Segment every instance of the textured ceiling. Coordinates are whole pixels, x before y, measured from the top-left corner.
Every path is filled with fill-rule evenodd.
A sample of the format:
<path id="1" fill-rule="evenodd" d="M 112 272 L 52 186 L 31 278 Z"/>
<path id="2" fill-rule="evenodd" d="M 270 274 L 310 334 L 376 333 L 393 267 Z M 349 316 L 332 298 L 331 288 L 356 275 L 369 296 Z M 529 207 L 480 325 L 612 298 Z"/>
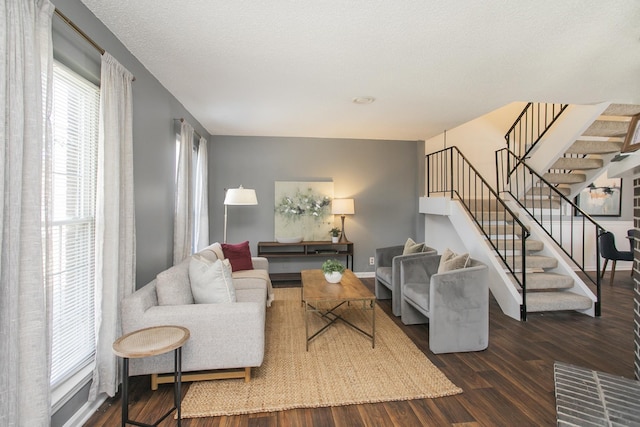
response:
<path id="1" fill-rule="evenodd" d="M 531 1 L 495 0 L 402 0 L 193 0 L 186 2 L 163 0 L 81 0 L 211 134 L 424 140 L 514 101 L 581 103 L 611 102 L 640 104 L 640 2 L 636 0 L 541 0 Z M 368 105 L 353 104 L 353 97 L 374 96 L 377 101 Z"/>

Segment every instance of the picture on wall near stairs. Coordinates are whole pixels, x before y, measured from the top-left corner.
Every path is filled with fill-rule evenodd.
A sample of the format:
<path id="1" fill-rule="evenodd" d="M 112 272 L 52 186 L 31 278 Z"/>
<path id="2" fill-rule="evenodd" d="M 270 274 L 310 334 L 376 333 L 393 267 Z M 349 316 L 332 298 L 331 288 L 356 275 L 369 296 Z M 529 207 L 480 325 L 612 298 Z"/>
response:
<path id="1" fill-rule="evenodd" d="M 635 114 L 632 118 L 630 122 L 629 129 L 626 136 L 621 152 L 626 153 L 635 151 L 640 149 L 640 114 Z"/>
<path id="2" fill-rule="evenodd" d="M 583 211 L 591 216 L 602 216 L 617 217 L 621 216 L 621 202 L 622 178 L 608 178 L 606 171 L 580 192 L 576 199 L 576 203 Z M 576 210 L 576 216 L 581 214 Z"/>

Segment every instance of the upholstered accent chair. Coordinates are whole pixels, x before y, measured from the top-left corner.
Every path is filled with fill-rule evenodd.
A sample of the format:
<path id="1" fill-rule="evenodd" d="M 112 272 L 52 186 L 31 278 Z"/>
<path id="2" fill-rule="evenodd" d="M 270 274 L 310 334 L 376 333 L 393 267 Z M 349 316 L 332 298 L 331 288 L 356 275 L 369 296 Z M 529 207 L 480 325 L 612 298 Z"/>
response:
<path id="1" fill-rule="evenodd" d="M 489 316 L 489 303 L 488 270 L 485 264 L 470 258 L 460 268 L 438 273 L 441 255 L 432 255 L 424 257 L 405 259 L 400 262 L 400 281 L 403 291 L 401 305 L 402 322 L 407 325 L 429 323 L 429 347 L 434 354 L 443 353 L 481 351 L 488 347 Z"/>
<path id="2" fill-rule="evenodd" d="M 428 255 L 437 254 L 436 250 L 423 244 L 413 244 L 422 246 L 419 251 L 413 246 L 415 250 L 412 254 L 408 248 L 411 242 L 409 241 L 405 245 L 401 245 L 379 248 L 375 250 L 375 294 L 377 299 L 392 299 L 392 311 L 395 316 L 401 316 L 401 310 L 400 306 L 401 300 L 400 273 L 400 261 L 404 259 L 409 259 Z"/>

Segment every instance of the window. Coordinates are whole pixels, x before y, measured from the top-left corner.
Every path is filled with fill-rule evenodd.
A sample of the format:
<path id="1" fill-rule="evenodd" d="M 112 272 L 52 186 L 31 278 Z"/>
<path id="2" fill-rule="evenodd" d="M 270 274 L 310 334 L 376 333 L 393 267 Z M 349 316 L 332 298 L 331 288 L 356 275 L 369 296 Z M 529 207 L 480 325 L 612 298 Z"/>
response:
<path id="1" fill-rule="evenodd" d="M 52 353 L 51 384 L 54 388 L 93 361 L 95 352 L 95 205 L 99 110 L 99 88 L 60 64 L 56 62 L 53 69 L 52 116 L 53 131 L 51 200 L 52 206 L 52 219 L 50 232 L 52 244 L 52 257 L 45 273 L 53 287 L 52 318 Z"/>

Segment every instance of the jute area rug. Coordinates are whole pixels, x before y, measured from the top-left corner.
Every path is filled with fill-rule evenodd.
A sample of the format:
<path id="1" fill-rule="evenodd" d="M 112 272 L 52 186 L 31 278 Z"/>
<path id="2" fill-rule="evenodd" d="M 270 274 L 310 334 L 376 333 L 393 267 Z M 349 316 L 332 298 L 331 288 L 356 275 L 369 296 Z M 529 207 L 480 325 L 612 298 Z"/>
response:
<path id="1" fill-rule="evenodd" d="M 372 348 L 370 339 L 339 321 L 310 342 L 308 353 L 305 348 L 304 310 L 301 304 L 301 288 L 276 288 L 273 306 L 267 309 L 265 358 L 262 366 L 253 369 L 251 381 L 247 383 L 239 379 L 195 382 L 191 384 L 182 402 L 182 416 L 188 418 L 268 412 L 297 408 L 305 408 L 441 397 L 462 393 L 461 389 L 448 380 L 381 309 L 376 306 L 376 346 Z M 345 318 L 369 332 L 371 311 L 346 309 L 342 311 Z M 319 329 L 326 322 L 314 314 L 309 314 L 310 332 Z"/>

